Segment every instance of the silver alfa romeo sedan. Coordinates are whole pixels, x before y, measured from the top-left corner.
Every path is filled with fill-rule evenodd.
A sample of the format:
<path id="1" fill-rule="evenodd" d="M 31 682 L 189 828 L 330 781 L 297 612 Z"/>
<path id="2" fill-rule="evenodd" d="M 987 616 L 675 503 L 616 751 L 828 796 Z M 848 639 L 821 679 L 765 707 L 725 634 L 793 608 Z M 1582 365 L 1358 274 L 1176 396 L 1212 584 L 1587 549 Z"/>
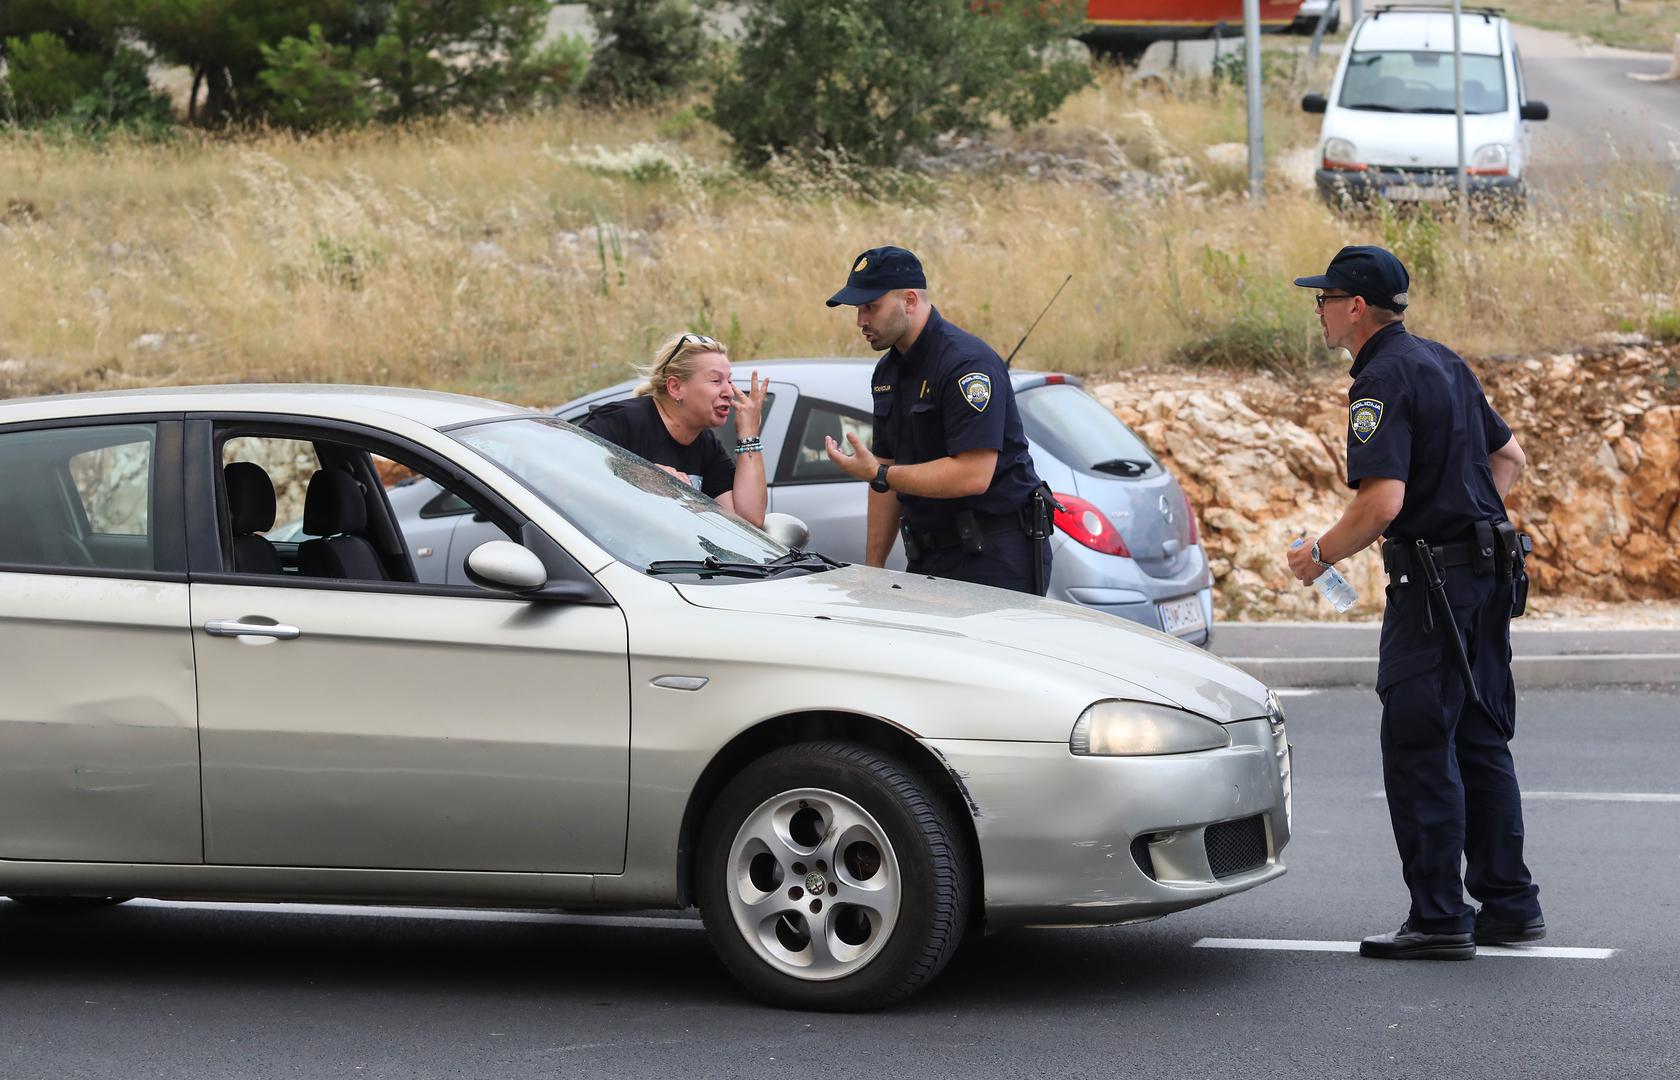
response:
<path id="1" fill-rule="evenodd" d="M 1089 609 L 993 589 L 853 566 L 783 545 L 652 466 L 553 417 L 502 403 L 417 391 L 343 387 L 219 386 L 0 402 L 0 895 L 70 910 L 137 896 L 616 910 L 698 907 L 722 962 L 750 990 L 777 1005 L 823 1009 L 875 1008 L 908 995 L 940 970 L 965 935 L 1018 924 L 1112 924 L 1159 917 L 1277 878 L 1290 831 L 1290 755 L 1278 699 L 1252 678 L 1186 643 Z M 442 553 L 463 575 L 425 579 L 386 488 L 396 474 L 430 480 L 499 529 L 499 538 Z M 269 540 L 277 506 L 301 498 L 305 540 Z"/>

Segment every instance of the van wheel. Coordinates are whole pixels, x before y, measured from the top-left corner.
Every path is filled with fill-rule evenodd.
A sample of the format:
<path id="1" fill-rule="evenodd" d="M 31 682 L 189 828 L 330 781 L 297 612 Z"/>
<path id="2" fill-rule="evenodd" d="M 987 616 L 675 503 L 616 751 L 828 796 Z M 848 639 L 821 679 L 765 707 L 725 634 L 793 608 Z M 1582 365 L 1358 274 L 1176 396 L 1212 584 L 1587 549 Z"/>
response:
<path id="1" fill-rule="evenodd" d="M 773 1005 L 800 1009 L 857 1010 L 876 1008 L 906 997 L 939 972 L 957 949 L 967 920 L 971 875 L 960 836 L 947 808 L 900 762 L 869 748 L 843 741 L 783 747 L 750 764 L 724 788 L 706 819 L 696 859 L 696 892 L 708 935 L 725 966 L 746 988 Z"/>
<path id="2" fill-rule="evenodd" d="M 20 905 L 38 910 L 69 913 L 107 908 L 125 903 L 134 897 L 66 896 L 15 895 L 8 898 Z"/>

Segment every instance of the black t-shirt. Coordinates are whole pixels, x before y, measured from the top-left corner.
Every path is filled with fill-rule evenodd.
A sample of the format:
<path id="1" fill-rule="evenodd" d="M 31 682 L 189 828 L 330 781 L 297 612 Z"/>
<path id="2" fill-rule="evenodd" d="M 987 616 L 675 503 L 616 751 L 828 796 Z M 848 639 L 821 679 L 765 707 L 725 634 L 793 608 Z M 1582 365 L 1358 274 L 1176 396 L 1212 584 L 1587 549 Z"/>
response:
<path id="1" fill-rule="evenodd" d="M 732 490 L 735 476 L 735 463 L 711 430 L 702 431 L 695 441 L 685 446 L 671 436 L 651 395 L 612 402 L 596 408 L 577 422 L 578 426 L 658 465 L 668 466 L 700 479 L 700 491 L 713 498 Z"/>
<path id="2" fill-rule="evenodd" d="M 1501 521 L 1507 518 L 1491 474 L 1489 455 L 1509 442 L 1512 432 L 1489 403 L 1475 375 L 1459 356 L 1444 345 L 1411 335 L 1400 323 L 1379 330 L 1363 347 L 1350 372 L 1354 380 L 1349 391 L 1348 484 L 1355 488 L 1365 478 L 1399 479 L 1406 484 L 1402 508 L 1387 530 L 1389 537 L 1404 540 L 1424 539 L 1437 543 L 1456 540 L 1477 521 Z"/>
<path id="3" fill-rule="evenodd" d="M 988 490 L 979 495 L 948 500 L 899 494 L 900 509 L 913 526 L 925 529 L 946 527 L 955 511 L 966 510 L 1003 515 L 1020 509 L 1040 482 L 1033 465 L 1008 370 L 986 342 L 945 321 L 935 308 L 918 338 L 905 355 L 893 349 L 881 358 L 872 377 L 874 423 L 871 452 L 902 465 L 920 464 L 974 449 L 992 449 L 1000 452 Z"/>

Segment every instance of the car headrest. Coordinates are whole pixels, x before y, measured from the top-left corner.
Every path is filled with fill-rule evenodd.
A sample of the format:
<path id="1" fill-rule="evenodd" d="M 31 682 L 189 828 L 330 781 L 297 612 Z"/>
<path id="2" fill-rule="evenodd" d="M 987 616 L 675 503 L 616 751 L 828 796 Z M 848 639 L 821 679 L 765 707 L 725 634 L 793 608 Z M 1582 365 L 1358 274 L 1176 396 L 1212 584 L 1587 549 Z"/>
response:
<path id="1" fill-rule="evenodd" d="M 234 535 L 244 535 L 266 531 L 274 525 L 276 510 L 276 495 L 270 478 L 262 467 L 252 462 L 237 461 L 225 465 L 224 477 Z"/>
<path id="2" fill-rule="evenodd" d="M 365 503 L 360 485 L 348 474 L 333 470 L 318 470 L 310 479 L 306 493 L 303 531 L 312 536 L 325 537 L 343 533 L 360 534 L 365 531 L 367 520 Z"/>

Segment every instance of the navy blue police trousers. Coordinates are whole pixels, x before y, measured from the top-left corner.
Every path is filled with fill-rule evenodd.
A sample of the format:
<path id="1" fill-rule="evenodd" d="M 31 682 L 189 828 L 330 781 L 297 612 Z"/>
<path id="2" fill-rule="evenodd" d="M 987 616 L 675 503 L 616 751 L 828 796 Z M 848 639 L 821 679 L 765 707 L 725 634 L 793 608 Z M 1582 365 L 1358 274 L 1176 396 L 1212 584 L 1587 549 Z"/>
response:
<path id="1" fill-rule="evenodd" d="M 1524 832 L 1520 792 L 1509 747 L 1515 723 L 1515 694 L 1510 663 L 1510 616 L 1514 586 L 1462 566 L 1443 570 L 1452 613 L 1452 630 L 1463 642 L 1483 708 L 1470 701 L 1438 617 L 1433 633 L 1426 629 L 1422 608 L 1428 603 L 1427 588 L 1415 573 L 1407 584 L 1389 586 L 1381 631 L 1377 690 L 1382 702 L 1381 746 L 1387 799 L 1404 877 L 1411 896 L 1409 919 L 1412 929 L 1428 933 L 1463 933 L 1472 931 L 1476 912 L 1464 902 L 1466 888 L 1490 919 L 1515 923 L 1539 917 L 1538 892 L 1523 859 Z"/>

